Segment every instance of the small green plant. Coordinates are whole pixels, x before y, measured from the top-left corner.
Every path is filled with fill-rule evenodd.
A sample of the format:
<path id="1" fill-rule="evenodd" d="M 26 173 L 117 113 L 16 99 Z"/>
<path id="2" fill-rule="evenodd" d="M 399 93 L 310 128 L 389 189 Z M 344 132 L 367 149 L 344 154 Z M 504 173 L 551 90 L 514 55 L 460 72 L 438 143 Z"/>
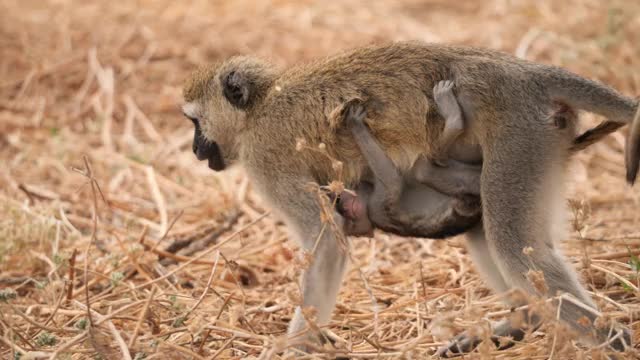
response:
<path id="1" fill-rule="evenodd" d="M 82 318 L 78 320 L 74 325 L 75 328 L 81 330 L 85 330 L 87 326 L 88 322 L 86 318 Z"/>
<path id="2" fill-rule="evenodd" d="M 184 305 L 179 302 L 176 295 L 170 295 L 169 298 L 170 303 L 171 301 L 171 306 L 172 310 L 176 312 L 180 312 L 184 309 Z"/>
<path id="3" fill-rule="evenodd" d="M 155 339 L 154 339 L 149 342 L 149 345 L 153 351 L 157 350 L 157 349 L 159 345 L 159 340 Z"/>
<path id="4" fill-rule="evenodd" d="M 47 332 L 42 332 L 37 336 L 35 341 L 36 345 L 43 347 L 46 346 L 52 346 L 56 344 L 57 342 L 57 338 L 53 335 Z"/>
<path id="5" fill-rule="evenodd" d="M 120 261 L 122 256 L 121 255 L 116 253 L 113 253 L 108 256 L 108 259 L 112 267 L 115 268 L 119 267 Z"/>
<path id="6" fill-rule="evenodd" d="M 8 288 L 0 290 L 0 301 L 5 303 L 9 301 L 10 300 L 14 299 L 17 297 L 17 293 L 12 289 L 11 288 Z"/>
<path id="7" fill-rule="evenodd" d="M 132 255 L 142 254 L 144 251 L 144 246 L 138 243 L 134 243 L 128 247 L 129 254 Z"/>
<path id="8" fill-rule="evenodd" d="M 186 317 L 182 316 L 178 316 L 174 321 L 173 320 L 172 327 L 176 328 L 183 327 L 185 323 Z"/>
<path id="9" fill-rule="evenodd" d="M 631 268 L 635 273 L 636 274 L 631 276 L 635 278 L 630 279 L 631 281 L 635 281 L 636 285 L 640 287 L 640 258 L 639 258 L 631 252 L 631 249 L 627 247 L 630 257 L 629 262 L 628 262 Z"/>
<path id="10" fill-rule="evenodd" d="M 67 260 L 66 257 L 58 253 L 57 253 L 53 255 L 53 261 L 56 266 L 60 266 Z"/>
<path id="11" fill-rule="evenodd" d="M 627 248 L 629 255 L 629 259 L 628 263 L 630 266 L 632 268 L 630 269 L 636 273 L 631 275 L 628 278 L 628 280 L 637 284 L 640 284 L 640 259 L 635 255 L 634 255 L 629 247 Z M 631 293 L 635 292 L 635 289 L 627 283 L 621 281 L 621 285 L 624 290 Z"/>
<path id="12" fill-rule="evenodd" d="M 126 157 L 133 161 L 141 164 L 145 164 L 146 163 L 144 159 L 140 156 L 135 154 L 130 154 Z"/>
<path id="13" fill-rule="evenodd" d="M 117 287 L 124 278 L 124 273 L 123 273 L 119 271 L 115 271 L 111 273 L 111 279 L 110 277 L 111 283 L 111 284 L 113 287 Z"/>
<path id="14" fill-rule="evenodd" d="M 41 290 L 45 288 L 48 284 L 49 283 L 48 279 L 45 279 L 42 281 L 33 280 L 35 284 L 36 288 Z"/>
<path id="15" fill-rule="evenodd" d="M 632 270 L 637 273 L 636 274 L 636 275 L 640 274 L 640 259 L 631 252 L 630 248 L 627 248 L 630 255 L 629 265 L 630 265 Z"/>

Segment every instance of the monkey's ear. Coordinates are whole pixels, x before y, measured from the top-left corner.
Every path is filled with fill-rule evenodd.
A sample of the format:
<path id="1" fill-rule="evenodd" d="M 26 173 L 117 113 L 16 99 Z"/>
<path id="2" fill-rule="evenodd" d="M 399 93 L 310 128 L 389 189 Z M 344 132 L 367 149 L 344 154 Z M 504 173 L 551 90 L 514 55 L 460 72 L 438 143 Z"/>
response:
<path id="1" fill-rule="evenodd" d="M 249 80 L 244 74 L 236 71 L 230 71 L 222 80 L 223 94 L 232 105 L 240 109 L 245 109 L 249 104 L 251 82 Z"/>

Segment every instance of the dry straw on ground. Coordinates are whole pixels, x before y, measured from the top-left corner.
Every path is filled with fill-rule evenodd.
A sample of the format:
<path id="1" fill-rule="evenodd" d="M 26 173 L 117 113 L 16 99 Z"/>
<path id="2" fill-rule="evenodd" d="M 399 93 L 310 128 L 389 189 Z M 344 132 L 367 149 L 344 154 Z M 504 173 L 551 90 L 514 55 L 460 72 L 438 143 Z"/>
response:
<path id="1" fill-rule="evenodd" d="M 462 1 L 428 0 L 319 2 L 286 0 L 232 1 L 131 1 L 5 0 L 0 6 L 0 358 L 118 359 L 207 358 L 282 358 L 285 328 L 300 294 L 295 280 L 304 261 L 288 241 L 286 230 L 260 201 L 241 170 L 216 175 L 195 160 L 190 151 L 191 128 L 178 112 L 181 82 L 197 64 L 239 53 L 263 55 L 283 66 L 374 41 L 413 39 L 471 44 L 501 49 L 533 60 L 560 65 L 608 83 L 631 95 L 640 94 L 640 3 L 620 0 Z M 508 312 L 480 281 L 459 239 L 440 241 L 405 239 L 378 233 L 373 240 L 357 239 L 353 245 L 353 263 L 344 283 L 328 334 L 336 344 L 320 350 L 327 356 L 340 352 L 355 358 L 425 358 L 453 333 L 498 319 Z M 616 134 L 576 156 L 570 168 L 571 229 L 563 247 L 605 315 L 635 329 L 635 343 L 640 343 L 640 298 L 638 266 L 628 255 L 640 249 L 638 187 L 631 189 L 623 183 L 623 134 Z M 586 351 L 551 323 L 511 350 L 498 352 L 484 346 L 469 358 L 537 359 L 598 358 L 597 351 Z M 587 124 L 597 120 L 586 115 Z"/>

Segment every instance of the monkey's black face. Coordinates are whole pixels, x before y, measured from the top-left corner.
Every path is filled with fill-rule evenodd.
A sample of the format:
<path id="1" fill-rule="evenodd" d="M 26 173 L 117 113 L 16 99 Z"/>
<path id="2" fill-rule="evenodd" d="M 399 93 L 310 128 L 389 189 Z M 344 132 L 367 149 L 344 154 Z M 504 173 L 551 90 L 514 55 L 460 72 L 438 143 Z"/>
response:
<path id="1" fill-rule="evenodd" d="M 185 114 L 186 117 L 193 122 L 195 128 L 192 149 L 198 160 L 208 160 L 208 167 L 215 171 L 219 171 L 224 170 L 226 166 L 217 143 L 208 141 L 206 139 L 202 134 L 200 124 L 198 119 Z"/>

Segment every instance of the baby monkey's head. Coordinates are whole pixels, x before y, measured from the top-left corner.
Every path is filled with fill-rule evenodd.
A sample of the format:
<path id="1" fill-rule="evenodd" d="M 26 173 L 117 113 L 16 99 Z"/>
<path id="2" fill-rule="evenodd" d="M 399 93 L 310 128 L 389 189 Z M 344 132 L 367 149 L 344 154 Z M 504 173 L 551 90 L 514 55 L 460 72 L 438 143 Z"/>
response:
<path id="1" fill-rule="evenodd" d="M 344 231 L 346 235 L 355 236 L 360 236 L 373 237 L 373 225 L 370 220 L 367 205 L 369 201 L 369 197 L 372 191 L 372 186 L 367 183 L 362 183 L 358 186 L 355 196 L 352 192 L 343 191 L 338 197 L 336 204 L 336 211 L 344 217 Z"/>

